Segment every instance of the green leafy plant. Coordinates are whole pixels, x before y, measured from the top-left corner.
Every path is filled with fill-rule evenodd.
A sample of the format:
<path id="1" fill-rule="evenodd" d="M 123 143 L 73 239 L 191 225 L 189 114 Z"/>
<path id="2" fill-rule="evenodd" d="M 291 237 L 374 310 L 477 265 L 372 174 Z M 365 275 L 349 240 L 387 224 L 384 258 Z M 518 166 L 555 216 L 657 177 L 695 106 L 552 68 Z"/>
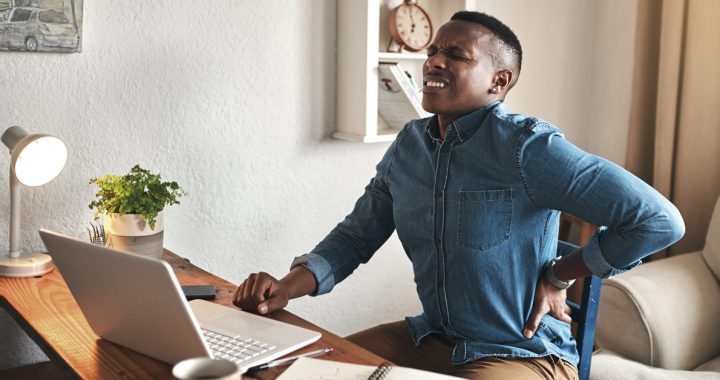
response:
<path id="1" fill-rule="evenodd" d="M 138 164 L 131 168 L 129 173 L 121 176 L 111 174 L 100 178 L 92 178 L 89 183 L 99 186 L 99 190 L 96 194 L 96 199 L 90 202 L 89 209 L 97 208 L 94 217 L 96 221 L 100 213 L 141 214 L 147 221 L 151 229 L 155 228 L 157 214 L 167 206 L 180 203 L 177 199 L 188 194 L 175 182 L 162 182 L 160 175 L 141 168 Z"/>

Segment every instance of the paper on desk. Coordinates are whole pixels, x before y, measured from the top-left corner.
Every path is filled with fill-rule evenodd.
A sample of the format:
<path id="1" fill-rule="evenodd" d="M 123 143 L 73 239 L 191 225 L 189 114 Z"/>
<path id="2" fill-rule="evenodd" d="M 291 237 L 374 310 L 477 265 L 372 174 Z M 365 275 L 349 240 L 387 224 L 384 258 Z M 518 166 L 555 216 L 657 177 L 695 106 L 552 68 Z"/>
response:
<path id="1" fill-rule="evenodd" d="M 319 359 L 301 357 L 296 361 L 284 372 L 276 379 L 280 380 L 366 380 L 372 374 L 376 367 Z M 389 380 L 411 379 L 416 380 L 430 380 L 457 379 L 459 378 L 410 368 L 393 366 L 390 371 L 384 379 Z"/>

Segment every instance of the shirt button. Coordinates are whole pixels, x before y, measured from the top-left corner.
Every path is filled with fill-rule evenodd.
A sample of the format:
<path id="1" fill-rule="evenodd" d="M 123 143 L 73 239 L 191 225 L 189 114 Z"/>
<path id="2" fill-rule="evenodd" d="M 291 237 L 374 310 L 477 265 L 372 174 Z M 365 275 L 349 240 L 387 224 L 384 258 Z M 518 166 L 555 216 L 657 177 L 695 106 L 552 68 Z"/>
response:
<path id="1" fill-rule="evenodd" d="M 442 281 L 438 281 L 438 287 L 442 287 L 444 284 L 444 282 Z"/>
<path id="2" fill-rule="evenodd" d="M 437 238 L 435 239 L 434 240 L 435 244 L 439 246 L 441 243 L 441 239 Z"/>
<path id="3" fill-rule="evenodd" d="M 442 199 L 444 194 L 443 192 L 438 192 L 436 195 L 438 199 Z"/>

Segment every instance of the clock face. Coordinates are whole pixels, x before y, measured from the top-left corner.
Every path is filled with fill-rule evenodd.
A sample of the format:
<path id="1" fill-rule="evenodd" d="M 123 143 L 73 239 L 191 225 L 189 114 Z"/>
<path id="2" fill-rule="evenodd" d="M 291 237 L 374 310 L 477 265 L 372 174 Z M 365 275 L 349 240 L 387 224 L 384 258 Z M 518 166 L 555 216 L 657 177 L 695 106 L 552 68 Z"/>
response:
<path id="1" fill-rule="evenodd" d="M 391 33 L 396 40 L 404 45 L 407 50 L 414 51 L 418 51 L 424 48 L 431 42 L 432 36 L 432 25 L 428 16 L 423 9 L 416 5 L 412 4 L 404 4 L 399 6 L 394 14 L 394 19 L 390 19 L 391 25 Z"/>

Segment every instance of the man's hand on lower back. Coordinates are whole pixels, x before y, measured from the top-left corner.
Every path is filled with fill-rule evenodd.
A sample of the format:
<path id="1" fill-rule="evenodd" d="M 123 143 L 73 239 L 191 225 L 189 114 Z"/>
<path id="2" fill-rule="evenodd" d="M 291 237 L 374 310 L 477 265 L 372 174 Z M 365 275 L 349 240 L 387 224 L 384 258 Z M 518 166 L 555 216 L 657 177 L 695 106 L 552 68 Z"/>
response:
<path id="1" fill-rule="evenodd" d="M 529 339 L 534 335 L 538 328 L 542 317 L 548 313 L 553 317 L 564 322 L 569 323 L 573 322 L 570 316 L 570 308 L 566 303 L 566 290 L 557 288 L 546 280 L 545 276 L 541 276 L 536 288 L 532 311 L 523 331 L 525 338 Z"/>

